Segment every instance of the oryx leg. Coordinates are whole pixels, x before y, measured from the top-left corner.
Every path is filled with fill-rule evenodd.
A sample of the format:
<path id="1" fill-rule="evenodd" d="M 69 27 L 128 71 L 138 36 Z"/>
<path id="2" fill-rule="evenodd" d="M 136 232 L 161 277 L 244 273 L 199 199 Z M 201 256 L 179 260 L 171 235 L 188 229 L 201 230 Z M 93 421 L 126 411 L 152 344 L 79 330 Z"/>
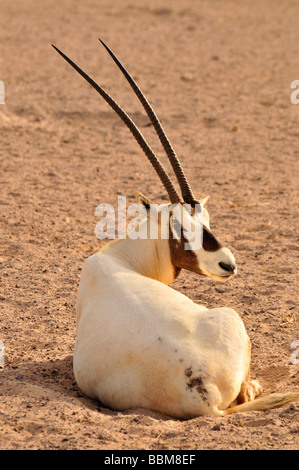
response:
<path id="1" fill-rule="evenodd" d="M 237 403 L 240 404 L 250 401 L 254 400 L 261 392 L 262 388 L 260 384 L 257 380 L 250 380 L 250 366 L 249 368 L 247 379 L 241 384 L 241 388 L 238 396 L 237 397 Z"/>

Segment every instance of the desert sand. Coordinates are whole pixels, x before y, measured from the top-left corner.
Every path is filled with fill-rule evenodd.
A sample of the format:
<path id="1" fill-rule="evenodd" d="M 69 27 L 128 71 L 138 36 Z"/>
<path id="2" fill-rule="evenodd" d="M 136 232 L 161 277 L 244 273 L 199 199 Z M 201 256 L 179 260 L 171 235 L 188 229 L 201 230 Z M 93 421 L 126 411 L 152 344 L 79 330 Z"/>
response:
<path id="1" fill-rule="evenodd" d="M 141 191 L 157 203 L 166 202 L 166 194 L 151 166 L 129 132 L 109 107 L 58 55 L 50 45 L 55 44 L 71 57 L 101 84 L 133 118 L 169 170 L 166 158 L 138 100 L 98 40 L 102 38 L 122 60 L 152 103 L 182 163 L 194 191 L 198 197 L 210 195 L 208 206 L 213 231 L 235 254 L 239 274 L 225 285 L 184 271 L 172 286 L 197 302 L 210 307 L 223 305 L 233 307 L 243 320 L 252 343 L 252 376 L 260 380 L 265 394 L 276 391 L 294 391 L 299 389 L 299 357 L 293 343 L 299 340 L 298 283 L 298 170 L 299 105 L 291 103 L 291 81 L 298 80 L 299 6 L 297 0 L 225 0 L 153 0 L 149 2 L 134 0 L 38 1 L 2 0 L 0 19 L 0 79 L 5 86 L 5 103 L 0 105 L 0 209 L 0 338 L 5 344 L 5 363 L 0 370 L 0 449 L 192 450 L 299 449 L 299 404 L 294 403 L 271 411 L 236 414 L 224 418 L 207 416 L 183 421 L 142 409 L 114 411 L 85 396 L 75 383 L 72 366 L 72 356 L 76 333 L 75 304 L 81 268 L 86 258 L 101 248 L 105 242 L 95 237 L 96 208 L 102 201 L 117 206 L 117 195 L 126 195 L 128 204 L 133 203 L 135 191 Z"/>

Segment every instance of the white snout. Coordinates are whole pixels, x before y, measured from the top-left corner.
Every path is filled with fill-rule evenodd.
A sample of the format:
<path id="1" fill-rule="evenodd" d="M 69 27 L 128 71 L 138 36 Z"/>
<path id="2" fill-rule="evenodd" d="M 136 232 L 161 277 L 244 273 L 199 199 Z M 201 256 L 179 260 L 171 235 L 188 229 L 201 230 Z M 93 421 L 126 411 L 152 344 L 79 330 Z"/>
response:
<path id="1" fill-rule="evenodd" d="M 218 281 L 222 282 L 226 281 L 237 273 L 237 268 L 235 259 L 232 253 L 228 248 L 223 247 L 215 252 L 210 252 L 206 254 L 205 260 L 200 261 L 200 269 L 208 276 Z"/>

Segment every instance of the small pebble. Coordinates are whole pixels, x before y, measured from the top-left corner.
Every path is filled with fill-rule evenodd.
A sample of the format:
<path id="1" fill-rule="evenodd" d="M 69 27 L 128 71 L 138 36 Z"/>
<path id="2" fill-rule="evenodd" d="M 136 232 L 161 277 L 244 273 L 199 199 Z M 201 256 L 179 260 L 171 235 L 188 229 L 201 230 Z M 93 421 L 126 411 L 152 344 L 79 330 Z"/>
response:
<path id="1" fill-rule="evenodd" d="M 215 288 L 216 292 L 221 293 L 225 293 L 226 291 L 227 290 L 221 287 L 216 286 Z"/>
<path id="2" fill-rule="evenodd" d="M 58 273 L 62 272 L 62 269 L 60 267 L 56 266 L 54 268 L 54 272 L 57 273 Z"/>
<path id="3" fill-rule="evenodd" d="M 12 268 L 21 270 L 23 267 L 23 265 L 21 261 L 22 260 L 16 259 L 14 260 L 10 263 L 10 265 Z"/>
<path id="4" fill-rule="evenodd" d="M 185 72 L 181 74 L 181 78 L 183 81 L 187 81 L 189 82 L 194 80 L 194 74 L 191 72 Z"/>
<path id="5" fill-rule="evenodd" d="M 212 431 L 213 430 L 219 431 L 220 429 L 220 424 L 216 424 L 212 427 Z"/>

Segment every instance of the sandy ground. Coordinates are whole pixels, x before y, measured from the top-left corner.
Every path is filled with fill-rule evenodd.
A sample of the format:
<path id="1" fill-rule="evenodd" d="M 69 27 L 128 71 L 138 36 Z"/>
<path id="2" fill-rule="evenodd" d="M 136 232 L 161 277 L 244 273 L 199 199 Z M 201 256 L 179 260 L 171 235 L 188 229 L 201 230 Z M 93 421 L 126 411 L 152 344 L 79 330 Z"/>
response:
<path id="1" fill-rule="evenodd" d="M 210 195 L 209 208 L 214 233 L 235 253 L 239 271 L 236 278 L 221 286 L 208 279 L 184 271 L 172 286 L 196 301 L 208 306 L 226 305 L 237 309 L 252 341 L 252 375 L 260 380 L 265 392 L 298 390 L 299 365 L 291 361 L 292 342 L 299 340 L 298 287 L 298 169 L 299 106 L 290 102 L 290 83 L 298 78 L 299 6 L 296 0 L 249 1 L 183 0 L 141 2 L 136 0 L 37 1 L 2 0 L 0 20 L 0 79 L 5 83 L 5 104 L 0 104 L 1 160 L 0 225 L 0 335 L 6 347 L 5 367 L 0 370 L 0 449 L 181 449 L 299 449 L 299 404 L 291 404 L 272 411 L 245 413 L 222 418 L 200 417 L 185 422 L 145 410 L 111 411 L 82 394 L 75 383 L 72 368 L 72 355 L 75 337 L 75 301 L 83 261 L 103 245 L 93 234 L 97 219 L 93 211 L 102 202 L 117 203 L 117 195 L 126 195 L 129 205 L 138 189 L 157 202 L 165 202 L 165 192 L 154 172 L 129 132 L 96 93 L 63 62 L 49 44 L 54 43 L 72 57 L 109 91 L 134 118 L 166 166 L 165 157 L 138 101 L 98 40 L 101 36 L 121 58 L 151 100 L 183 164 L 191 184 L 198 196 Z"/>

